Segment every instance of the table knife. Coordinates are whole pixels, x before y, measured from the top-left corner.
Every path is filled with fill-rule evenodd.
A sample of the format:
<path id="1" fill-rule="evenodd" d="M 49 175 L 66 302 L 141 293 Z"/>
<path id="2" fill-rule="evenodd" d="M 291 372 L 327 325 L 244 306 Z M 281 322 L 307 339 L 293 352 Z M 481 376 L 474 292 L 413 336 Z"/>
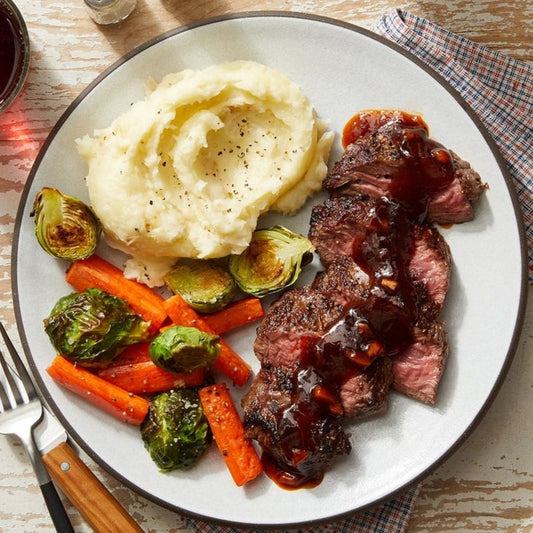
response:
<path id="1" fill-rule="evenodd" d="M 68 443 L 68 436 L 66 430 L 49 410 L 43 405 L 43 421 L 34 429 L 34 439 L 43 457 L 43 461 L 52 479 L 86 520 L 96 533 L 144 533 L 140 527 L 106 488 L 82 461 Z"/>

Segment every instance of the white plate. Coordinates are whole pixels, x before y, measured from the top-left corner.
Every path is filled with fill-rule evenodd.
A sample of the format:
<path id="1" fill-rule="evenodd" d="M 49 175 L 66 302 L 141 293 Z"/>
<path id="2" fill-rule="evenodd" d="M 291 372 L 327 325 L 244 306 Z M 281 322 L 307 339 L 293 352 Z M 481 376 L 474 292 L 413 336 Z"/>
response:
<path id="1" fill-rule="evenodd" d="M 138 492 L 167 507 L 189 514 L 227 523 L 263 525 L 291 525 L 331 519 L 383 500 L 428 473 L 464 439 L 491 401 L 509 365 L 520 330 L 525 299 L 525 247 L 515 197 L 501 159 L 486 132 L 454 91 L 393 45 L 360 28 L 324 18 L 278 13 L 250 13 L 177 29 L 141 47 L 103 73 L 71 105 L 56 126 L 39 155 L 26 186 L 17 221 L 13 268 L 15 301 L 18 321 L 27 355 L 42 392 L 78 444 L 112 474 Z M 73 139 L 107 124 L 143 96 L 143 81 L 151 76 L 159 80 L 164 74 L 186 68 L 202 68 L 225 60 L 251 59 L 281 70 L 299 84 L 314 104 L 319 115 L 329 120 L 331 128 L 338 134 L 351 115 L 364 108 L 398 108 L 422 113 L 433 136 L 472 164 L 491 187 L 479 203 L 475 221 L 443 230 L 454 257 L 451 290 L 443 313 L 449 329 L 450 357 L 439 391 L 438 402 L 433 408 L 393 393 L 387 414 L 351 425 L 353 454 L 338 462 L 314 490 L 284 491 L 264 477 L 241 489 L 235 486 L 214 446 L 191 472 L 160 474 L 143 447 L 138 428 L 119 423 L 53 383 L 44 370 L 55 355 L 41 325 L 57 299 L 71 290 L 64 280 L 66 264 L 43 253 L 34 237 L 34 221 L 29 217 L 34 197 L 43 186 L 53 186 L 88 201 L 84 183 L 85 163 L 77 153 Z M 255 326 L 227 338 L 241 354 L 257 367 L 250 347 Z M 309 210 L 282 223 L 306 234 L 309 220 Z M 338 136 L 332 159 L 341 154 Z M 112 257 L 104 246 L 100 253 Z"/>

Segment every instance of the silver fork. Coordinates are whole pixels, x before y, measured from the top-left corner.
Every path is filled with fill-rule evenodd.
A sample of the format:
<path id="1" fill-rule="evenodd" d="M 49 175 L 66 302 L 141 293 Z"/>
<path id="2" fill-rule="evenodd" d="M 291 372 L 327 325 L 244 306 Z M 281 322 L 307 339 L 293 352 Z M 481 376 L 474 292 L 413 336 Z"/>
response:
<path id="1" fill-rule="evenodd" d="M 2 370 L 0 374 L 0 433 L 16 435 L 24 445 L 29 457 L 56 530 L 61 533 L 74 533 L 73 529 L 61 500 L 49 476 L 33 438 L 33 430 L 40 422 L 43 416 L 43 408 L 32 382 L 2 323 L 0 321 L 0 332 L 16 368 L 16 372 L 9 366 L 0 349 L 0 363 Z"/>

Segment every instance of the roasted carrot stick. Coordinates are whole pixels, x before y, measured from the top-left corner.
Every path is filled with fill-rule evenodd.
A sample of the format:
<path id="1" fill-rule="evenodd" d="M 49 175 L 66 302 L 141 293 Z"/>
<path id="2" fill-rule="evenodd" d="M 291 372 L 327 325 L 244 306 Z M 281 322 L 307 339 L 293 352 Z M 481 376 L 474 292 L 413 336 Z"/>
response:
<path id="1" fill-rule="evenodd" d="M 220 341 L 221 349 L 220 353 L 215 362 L 215 366 L 219 370 L 236 384 L 240 386 L 244 385 L 251 375 L 251 368 L 222 338 Z M 195 327 L 205 332 L 213 334 L 217 334 L 185 301 L 179 294 L 175 294 L 171 298 L 165 299 L 163 305 L 168 315 L 174 324 L 184 326 Z"/>
<path id="2" fill-rule="evenodd" d="M 97 371 L 97 375 L 106 381 L 134 394 L 151 394 L 176 388 L 189 387 L 195 387 L 204 385 L 205 373 L 205 369 L 201 368 L 187 373 L 173 373 L 159 367 L 150 360 L 147 361 L 109 367 L 101 370 Z"/>
<path id="3" fill-rule="evenodd" d="M 145 399 L 128 392 L 106 381 L 87 370 L 70 362 L 62 356 L 56 356 L 47 371 L 50 376 L 59 384 L 121 420 L 134 425 L 140 425 L 148 412 L 149 402 Z"/>
<path id="4" fill-rule="evenodd" d="M 238 301 L 215 313 L 203 316 L 204 321 L 219 335 L 264 317 L 264 311 L 260 299 L 255 297 L 248 297 Z"/>
<path id="5" fill-rule="evenodd" d="M 187 373 L 174 373 L 163 369 L 154 364 L 149 355 L 150 342 L 141 342 L 126 347 L 113 361 L 110 365 L 105 368 L 97 370 L 96 374 L 103 379 L 129 392 L 136 394 L 150 394 L 178 387 L 196 387 L 205 384 L 205 369 L 200 369 Z"/>
<path id="6" fill-rule="evenodd" d="M 149 350 L 150 342 L 148 341 L 127 345 L 112 361 L 106 368 L 111 368 L 117 366 L 121 366 L 149 361 L 151 361 Z"/>
<path id="7" fill-rule="evenodd" d="M 86 288 L 93 287 L 98 288 L 127 301 L 135 312 L 151 323 L 150 329 L 152 333 L 157 331 L 167 317 L 163 304 L 163 298 L 148 287 L 136 281 L 125 278 L 122 271 L 117 267 L 97 255 L 93 255 L 86 259 L 73 262 L 67 271 L 66 281 L 78 291 L 83 292 Z"/>
<path id="8" fill-rule="evenodd" d="M 257 477 L 263 470 L 262 463 L 250 439 L 246 437 L 244 429 L 238 413 L 225 383 L 220 383 L 199 389 L 200 399 L 207 419 L 213 434 L 214 439 L 236 484 L 240 486 Z"/>

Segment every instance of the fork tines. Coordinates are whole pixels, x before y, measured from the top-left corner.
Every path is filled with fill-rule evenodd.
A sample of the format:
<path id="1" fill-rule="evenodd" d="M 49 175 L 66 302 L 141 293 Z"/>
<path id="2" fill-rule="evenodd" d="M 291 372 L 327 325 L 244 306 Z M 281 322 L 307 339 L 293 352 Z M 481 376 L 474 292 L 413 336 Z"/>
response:
<path id="1" fill-rule="evenodd" d="M 0 321 L 0 331 L 6 347 L 16 368 L 16 373 L 6 360 L 2 351 L 0 349 L 0 364 L 2 368 L 2 373 L 13 396 L 14 405 L 0 381 L 0 399 L 4 410 L 30 400 L 36 396 L 35 389 L 23 363 L 7 333 L 2 323 Z"/>

